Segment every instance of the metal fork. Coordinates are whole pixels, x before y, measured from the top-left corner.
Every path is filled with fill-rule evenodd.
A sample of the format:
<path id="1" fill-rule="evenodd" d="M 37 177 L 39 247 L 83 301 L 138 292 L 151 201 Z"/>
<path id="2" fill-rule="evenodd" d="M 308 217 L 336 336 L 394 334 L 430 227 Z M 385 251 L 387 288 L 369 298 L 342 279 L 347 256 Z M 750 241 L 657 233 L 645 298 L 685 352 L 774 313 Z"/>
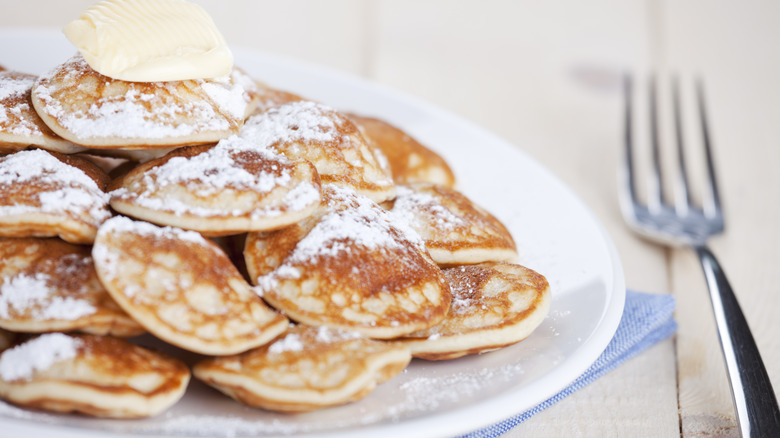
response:
<path id="1" fill-rule="evenodd" d="M 672 102 L 677 148 L 677 176 L 673 206 L 663 200 L 655 79 L 651 79 L 649 88 L 650 118 L 650 138 L 652 157 L 647 204 L 640 202 L 636 192 L 632 124 L 632 102 L 633 94 L 631 77 L 626 76 L 624 83 L 625 107 L 625 157 L 621 171 L 621 205 L 624 216 L 630 227 L 644 236 L 668 245 L 691 247 L 699 257 L 709 290 L 717 328 L 730 382 L 739 427 L 743 437 L 780 437 L 780 409 L 758 349 L 736 298 L 717 260 L 706 244 L 708 237 L 724 232 L 724 221 L 714 168 L 702 84 L 696 80 L 696 93 L 706 167 L 707 187 L 700 207 L 693 203 L 690 195 L 685 161 L 679 86 L 675 79 L 672 84 Z"/>

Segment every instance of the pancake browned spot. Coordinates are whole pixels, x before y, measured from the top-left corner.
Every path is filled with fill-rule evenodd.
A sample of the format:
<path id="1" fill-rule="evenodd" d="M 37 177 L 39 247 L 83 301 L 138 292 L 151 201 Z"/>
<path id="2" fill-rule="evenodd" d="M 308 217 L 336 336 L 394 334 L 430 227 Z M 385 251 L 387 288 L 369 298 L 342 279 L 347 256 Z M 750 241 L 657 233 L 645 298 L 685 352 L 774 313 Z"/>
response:
<path id="1" fill-rule="evenodd" d="M 286 329 L 287 319 L 267 307 L 257 295 L 219 247 L 196 232 L 169 227 L 162 228 L 151 224 L 119 216 L 106 221 L 99 230 L 92 253 L 99 278 L 115 301 L 140 324 L 157 337 L 184 349 L 199 353 L 217 355 L 238 353 L 265 344 Z"/>
<path id="2" fill-rule="evenodd" d="M 354 123 L 345 116 L 330 107 L 309 101 L 296 101 L 271 108 L 267 111 L 249 118 L 239 134 L 262 148 L 269 148 L 284 155 L 291 160 L 305 160 L 311 162 L 317 169 L 323 183 L 330 183 L 353 189 L 377 202 L 391 199 L 395 193 L 392 177 L 384 170 Z"/>
<path id="3" fill-rule="evenodd" d="M 399 128 L 383 120 L 377 118 L 348 114 L 363 131 L 364 135 L 374 147 L 378 148 L 387 159 L 395 184 L 426 183 L 432 183 L 453 188 L 456 182 L 455 175 L 445 160 L 439 155 L 419 142 Z"/>
<path id="4" fill-rule="evenodd" d="M 447 317 L 436 326 L 410 334 L 399 339 L 410 348 L 414 357 L 432 360 L 451 359 L 492 350 L 516 343 L 526 338 L 543 320 L 548 313 L 551 299 L 549 285 L 545 277 L 523 266 L 501 262 L 489 262 L 482 264 L 445 268 L 444 273 L 451 287 L 452 303 Z"/>
<path id="5" fill-rule="evenodd" d="M 252 406 L 281 412 L 300 412 L 347 403 L 361 399 L 373 391 L 376 386 L 401 372 L 411 360 L 410 352 L 401 344 L 372 340 L 355 333 L 341 332 L 327 327 L 294 326 L 269 345 L 238 355 L 205 360 L 194 366 L 193 373 L 196 377 L 242 403 Z"/>
<path id="6" fill-rule="evenodd" d="M 198 231 L 208 235 L 226 235 L 250 231 L 273 230 L 296 222 L 310 215 L 320 203 L 320 188 L 319 177 L 313 164 L 303 161 L 293 162 L 269 150 L 256 148 L 246 140 L 233 136 L 213 146 L 197 146 L 178 149 L 161 158 L 139 165 L 111 185 L 111 207 L 127 215 L 163 225 L 168 225 Z"/>
<path id="7" fill-rule="evenodd" d="M 190 378 L 190 373 L 186 365 L 178 360 L 122 340 L 104 336 L 90 335 L 76 336 L 49 332 L 3 352 L 0 356 L 0 397 L 11 403 L 25 407 L 56 412 L 76 412 L 98 417 L 121 418 L 136 418 L 157 415 L 176 403 L 184 393 Z"/>
<path id="8" fill-rule="evenodd" d="M 12 71 L 0 71 L 0 152 L 12 152 L 23 149 L 29 146 L 38 146 L 45 149 L 65 153 L 73 153 L 85 149 L 61 138 L 56 134 L 45 124 L 34 110 L 31 98 L 31 89 L 38 76 Z"/>
<path id="9" fill-rule="evenodd" d="M 430 326 L 441 320 L 449 307 L 450 295 L 441 271 L 426 252 L 420 241 L 392 223 L 387 212 L 369 199 L 333 185 L 322 187 L 326 203 L 320 212 L 296 225 L 268 233 L 248 233 L 245 251 L 250 278 L 258 284 L 266 301 L 295 320 L 312 325 L 326 325 L 347 330 L 354 330 L 374 338 L 391 338 Z"/>
<path id="10" fill-rule="evenodd" d="M 420 235 L 432 257 L 438 264 L 447 265 L 471 264 L 487 261 L 505 261 L 514 262 L 517 258 L 517 251 L 513 238 L 506 228 L 498 219 L 456 190 L 442 186 L 425 183 L 419 183 L 414 185 L 397 187 L 397 196 L 390 211 L 398 222 L 406 224 Z"/>
<path id="11" fill-rule="evenodd" d="M 32 90 L 32 99 L 35 109 L 45 123 L 60 136 L 79 145 L 100 149 L 143 149 L 209 143 L 215 142 L 237 132 L 248 112 L 249 96 L 233 75 L 219 79 L 164 82 L 127 82 L 106 77 L 93 70 L 80 55 L 76 55 L 47 74 L 39 78 Z"/>
<path id="12" fill-rule="evenodd" d="M 103 191 L 108 178 L 100 168 L 83 158 L 39 150 L 24 150 L 0 158 L 0 236 L 11 237 L 47 237 L 56 236 L 73 243 L 91 243 L 100 224 L 112 215 L 108 207 L 108 195 Z"/>
<path id="13" fill-rule="evenodd" d="M 98 280 L 91 255 L 91 248 L 81 245 L 73 245 L 58 239 L 20 238 L 0 238 L 0 327 L 13 331 L 33 333 L 79 330 L 94 334 L 108 334 L 118 336 L 136 336 L 146 331 L 119 308 Z"/>

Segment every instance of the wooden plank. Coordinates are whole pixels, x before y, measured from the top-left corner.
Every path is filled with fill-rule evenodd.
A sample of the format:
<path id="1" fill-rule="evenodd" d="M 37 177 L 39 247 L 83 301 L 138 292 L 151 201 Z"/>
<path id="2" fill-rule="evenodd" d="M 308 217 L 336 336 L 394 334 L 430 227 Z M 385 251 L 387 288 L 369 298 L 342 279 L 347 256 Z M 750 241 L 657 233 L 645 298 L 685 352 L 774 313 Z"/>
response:
<path id="1" fill-rule="evenodd" d="M 748 319 L 777 393 L 780 386 L 780 321 L 775 317 L 780 305 L 780 296 L 776 292 L 780 274 L 772 265 L 780 256 L 780 231 L 777 226 L 780 208 L 775 200 L 780 198 L 780 174 L 775 170 L 780 157 L 777 145 L 780 141 L 780 91 L 776 79 L 780 73 L 780 56 L 765 45 L 770 41 L 777 41 L 780 36 L 773 17 L 780 16 L 780 5 L 768 2 L 710 2 L 700 1 L 678 2 L 663 2 L 663 20 L 661 30 L 665 43 L 663 65 L 685 74 L 699 72 L 705 75 L 714 145 L 726 212 L 727 233 L 712 240 L 713 249 L 721 261 Z M 684 436 L 718 435 L 723 436 L 738 436 L 730 393 L 705 286 L 698 263 L 690 251 L 673 252 L 671 260 L 673 288 L 677 296 L 680 326 L 678 341 L 681 422 Z"/>

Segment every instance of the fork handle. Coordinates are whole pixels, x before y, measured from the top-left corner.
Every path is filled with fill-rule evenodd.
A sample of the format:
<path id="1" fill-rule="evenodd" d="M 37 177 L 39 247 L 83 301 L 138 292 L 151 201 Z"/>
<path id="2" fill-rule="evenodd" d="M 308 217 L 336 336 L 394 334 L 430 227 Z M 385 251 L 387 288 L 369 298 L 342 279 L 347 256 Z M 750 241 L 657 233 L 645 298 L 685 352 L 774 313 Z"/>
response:
<path id="1" fill-rule="evenodd" d="M 707 282 L 715 317 L 718 332 L 730 382 L 739 425 L 743 437 L 780 437 L 780 410 L 774 391 L 749 327 L 731 287 L 723 271 L 712 252 L 705 246 L 699 246 L 695 248 L 700 260 Z"/>

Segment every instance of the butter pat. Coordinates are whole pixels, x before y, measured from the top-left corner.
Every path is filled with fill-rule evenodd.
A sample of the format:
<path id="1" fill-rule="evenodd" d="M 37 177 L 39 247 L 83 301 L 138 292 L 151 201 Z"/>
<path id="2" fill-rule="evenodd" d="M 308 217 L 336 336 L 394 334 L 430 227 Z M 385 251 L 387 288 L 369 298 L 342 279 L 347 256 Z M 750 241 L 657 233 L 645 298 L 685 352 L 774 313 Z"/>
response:
<path id="1" fill-rule="evenodd" d="M 208 13 L 201 7 L 183 0 L 105 0 L 94 5 L 64 28 L 65 35 L 79 50 L 86 61 L 95 71 L 112 78 L 128 81 L 147 82 L 213 78 L 228 75 L 231 71 L 233 64 L 232 54 Z"/>

